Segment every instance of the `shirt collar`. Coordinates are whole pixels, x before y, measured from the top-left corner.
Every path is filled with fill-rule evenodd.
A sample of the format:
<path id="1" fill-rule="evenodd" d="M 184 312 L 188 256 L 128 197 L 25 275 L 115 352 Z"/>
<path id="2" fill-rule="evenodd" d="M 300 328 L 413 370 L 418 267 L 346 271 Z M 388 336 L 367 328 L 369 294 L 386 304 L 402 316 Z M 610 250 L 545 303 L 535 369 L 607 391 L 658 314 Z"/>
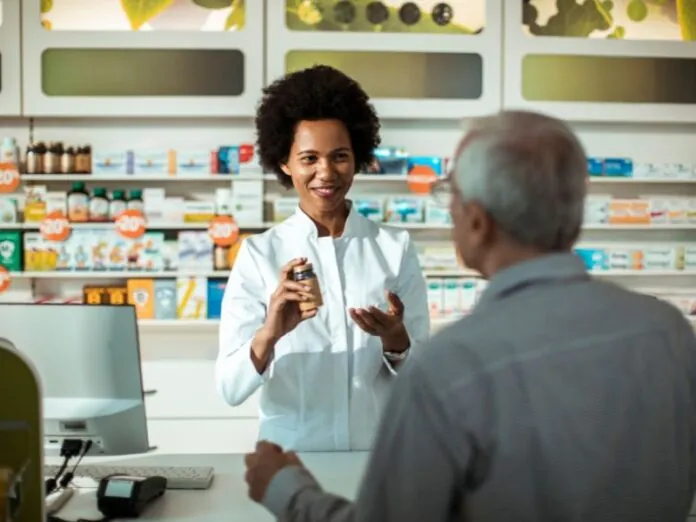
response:
<path id="1" fill-rule="evenodd" d="M 341 237 L 357 236 L 361 232 L 363 223 L 365 219 L 355 208 L 351 200 L 345 200 L 349 207 L 349 212 L 344 229 L 343 233 Z M 318 231 L 317 227 L 310 217 L 298 206 L 292 218 L 294 223 L 311 238 L 318 238 Z"/>
<path id="2" fill-rule="evenodd" d="M 556 281 L 589 278 L 584 264 L 576 255 L 569 253 L 555 253 L 531 260 L 518 263 L 501 271 L 493 276 L 480 298 L 479 304 L 483 304 L 500 298 L 522 287 L 546 281 Z"/>

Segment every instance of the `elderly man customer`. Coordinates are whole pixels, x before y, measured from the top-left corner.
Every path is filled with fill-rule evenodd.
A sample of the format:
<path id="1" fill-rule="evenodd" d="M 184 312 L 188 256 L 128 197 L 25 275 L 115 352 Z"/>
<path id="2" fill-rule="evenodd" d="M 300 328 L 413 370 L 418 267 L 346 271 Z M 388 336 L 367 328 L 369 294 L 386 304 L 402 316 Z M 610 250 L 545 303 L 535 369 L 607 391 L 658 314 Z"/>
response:
<path id="1" fill-rule="evenodd" d="M 438 522 L 442 521 L 531 522 L 685 522 L 696 485 L 696 404 L 696 339 L 690 325 L 675 308 L 655 298 L 592 279 L 571 251 L 581 232 L 587 181 L 585 152 L 572 130 L 559 120 L 537 113 L 510 111 L 475 120 L 458 147 L 450 184 L 454 242 L 465 263 L 490 281 L 473 313 L 434 336 L 418 355 L 404 365 L 386 409 L 357 499 L 353 503 L 323 491 L 295 454 L 262 442 L 246 460 L 250 496 L 285 521 Z"/>

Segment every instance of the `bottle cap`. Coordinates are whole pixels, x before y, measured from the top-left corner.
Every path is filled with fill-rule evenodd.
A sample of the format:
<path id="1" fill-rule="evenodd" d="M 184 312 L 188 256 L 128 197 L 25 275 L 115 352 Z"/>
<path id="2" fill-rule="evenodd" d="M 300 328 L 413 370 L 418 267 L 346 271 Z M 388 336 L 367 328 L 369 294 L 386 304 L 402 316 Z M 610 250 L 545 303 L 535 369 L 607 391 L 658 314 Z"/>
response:
<path id="1" fill-rule="evenodd" d="M 305 263 L 305 264 L 298 266 L 294 267 L 293 270 L 294 273 L 299 273 L 311 270 L 313 269 L 313 267 L 311 263 Z"/>

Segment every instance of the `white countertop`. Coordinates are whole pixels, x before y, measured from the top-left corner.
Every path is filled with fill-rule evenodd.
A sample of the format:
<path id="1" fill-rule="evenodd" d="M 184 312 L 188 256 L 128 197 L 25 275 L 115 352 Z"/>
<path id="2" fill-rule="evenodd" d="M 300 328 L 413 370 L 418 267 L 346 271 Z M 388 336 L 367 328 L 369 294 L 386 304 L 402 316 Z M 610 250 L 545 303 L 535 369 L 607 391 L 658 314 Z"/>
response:
<path id="1" fill-rule="evenodd" d="M 227 454 L 221 455 L 203 454 L 199 455 L 150 455 L 139 457 L 94 459 L 100 461 L 117 462 L 124 465 L 142 465 L 165 466 L 169 465 L 198 466 L 212 466 L 215 470 L 215 477 L 210 488 L 206 490 L 168 490 L 164 496 L 149 507 L 139 520 L 165 520 L 175 522 L 252 522 L 274 521 L 273 517 L 263 508 L 250 500 L 247 495 L 247 488 L 243 478 L 245 471 L 242 454 Z M 351 499 L 355 497 L 368 456 L 367 452 L 306 453 L 299 456 L 327 491 L 343 495 Z M 67 520 L 82 518 L 98 520 L 102 517 L 96 507 L 96 490 L 86 489 L 73 497 L 57 515 Z M 688 521 L 696 521 L 696 502 Z"/>
<path id="2" fill-rule="evenodd" d="M 253 522 L 274 521 L 273 517 L 263 508 L 250 500 L 247 495 L 247 486 L 243 479 L 245 470 L 242 453 L 221 455 L 151 455 L 118 459 L 99 459 L 126 465 L 142 465 L 165 466 L 169 465 L 212 466 L 215 470 L 215 477 L 209 490 L 186 491 L 180 490 L 168 490 L 164 496 L 149 507 L 139 520 L 165 520 L 175 522 L 193 521 L 200 522 Z M 307 467 L 314 474 L 325 489 L 352 499 L 356 494 L 368 453 L 340 453 L 308 453 L 299 455 Z M 96 490 L 86 489 L 73 497 L 57 515 L 67 520 L 75 520 L 79 517 L 89 519 L 100 519 L 101 515 L 96 507 Z"/>

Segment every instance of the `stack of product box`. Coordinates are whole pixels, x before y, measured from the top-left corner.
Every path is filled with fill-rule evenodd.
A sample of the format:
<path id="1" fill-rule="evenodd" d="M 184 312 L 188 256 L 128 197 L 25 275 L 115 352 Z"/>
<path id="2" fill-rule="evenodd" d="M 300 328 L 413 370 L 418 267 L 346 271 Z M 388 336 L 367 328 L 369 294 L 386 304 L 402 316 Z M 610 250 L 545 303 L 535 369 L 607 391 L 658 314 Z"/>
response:
<path id="1" fill-rule="evenodd" d="M 170 279 L 150 279 L 144 278 L 128 279 L 125 284 L 105 285 L 84 285 L 83 290 L 83 301 L 88 304 L 105 304 L 116 305 L 131 304 L 135 306 L 138 318 L 144 320 L 207 320 L 219 319 L 222 300 L 226 284 L 226 280 L 201 277 L 181 277 Z"/>

